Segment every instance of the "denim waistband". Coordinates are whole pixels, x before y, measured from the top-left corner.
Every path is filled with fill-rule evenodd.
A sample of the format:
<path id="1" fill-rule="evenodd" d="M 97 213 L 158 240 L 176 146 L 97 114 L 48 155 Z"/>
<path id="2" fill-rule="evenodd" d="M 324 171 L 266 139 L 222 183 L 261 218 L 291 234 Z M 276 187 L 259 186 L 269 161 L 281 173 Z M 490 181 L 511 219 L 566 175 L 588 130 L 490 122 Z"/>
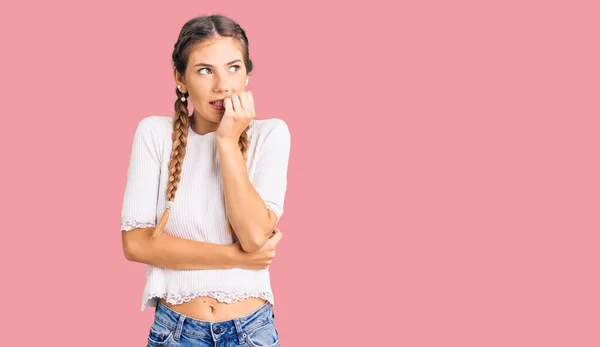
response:
<path id="1" fill-rule="evenodd" d="M 174 331 L 175 338 L 177 341 L 182 333 L 189 337 L 204 338 L 208 338 L 216 340 L 223 338 L 229 338 L 237 336 L 241 342 L 246 339 L 244 331 L 250 331 L 263 325 L 273 321 L 274 315 L 270 302 L 267 302 L 255 311 L 247 315 L 235 318 L 231 320 L 219 322 L 213 322 L 200 320 L 189 317 L 177 312 L 165 305 L 159 300 L 156 306 L 154 320 L 160 324 Z"/>

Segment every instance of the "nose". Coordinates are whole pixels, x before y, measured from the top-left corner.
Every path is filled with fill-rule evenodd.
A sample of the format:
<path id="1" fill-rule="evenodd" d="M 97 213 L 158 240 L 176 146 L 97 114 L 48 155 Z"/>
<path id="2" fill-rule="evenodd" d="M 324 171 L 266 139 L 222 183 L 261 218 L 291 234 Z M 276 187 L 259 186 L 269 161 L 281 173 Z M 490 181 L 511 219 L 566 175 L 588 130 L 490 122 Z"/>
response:
<path id="1" fill-rule="evenodd" d="M 219 77 L 215 74 L 214 84 L 213 88 L 213 92 L 218 93 L 225 93 L 229 92 L 230 87 L 226 77 Z"/>

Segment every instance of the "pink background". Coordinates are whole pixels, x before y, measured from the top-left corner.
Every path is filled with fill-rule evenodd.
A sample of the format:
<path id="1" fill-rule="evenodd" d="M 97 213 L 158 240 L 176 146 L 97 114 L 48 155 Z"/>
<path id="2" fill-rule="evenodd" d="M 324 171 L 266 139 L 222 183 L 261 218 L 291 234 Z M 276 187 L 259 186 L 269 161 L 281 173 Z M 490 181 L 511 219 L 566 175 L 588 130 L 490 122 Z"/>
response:
<path id="1" fill-rule="evenodd" d="M 151 5 L 147 2 L 11 2 L 0 5 L 3 181 L 2 282 L 2 346 L 144 346 L 154 311 L 139 312 L 145 276 L 144 264 L 127 262 L 122 253 L 119 219 L 133 132 L 139 119 L 153 114 L 172 115 L 175 94 L 170 61 L 173 45 L 184 22 L 197 15 L 220 13 L 236 19 L 247 32 L 256 67 L 248 87 L 254 94 L 258 118 L 283 118 L 291 128 L 292 142 L 286 210 L 280 224 L 284 237 L 271 270 L 277 303 L 277 321 L 282 346 L 600 346 L 600 208 L 599 161 L 600 91 L 599 8 L 596 1 L 422 1 L 390 5 L 385 2 L 230 2 L 180 1 Z"/>

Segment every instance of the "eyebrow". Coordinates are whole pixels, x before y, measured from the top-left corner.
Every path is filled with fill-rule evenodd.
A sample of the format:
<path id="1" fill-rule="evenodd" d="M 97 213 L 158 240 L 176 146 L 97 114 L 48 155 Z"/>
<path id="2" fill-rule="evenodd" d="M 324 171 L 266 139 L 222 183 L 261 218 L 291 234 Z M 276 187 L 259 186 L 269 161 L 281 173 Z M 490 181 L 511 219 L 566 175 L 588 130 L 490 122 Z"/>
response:
<path id="1" fill-rule="evenodd" d="M 213 67 L 213 65 L 205 63 L 197 63 L 199 64 L 195 64 L 194 67 L 199 66 L 204 66 Z M 241 62 L 241 60 L 237 59 L 235 60 L 230 62 L 224 65 L 229 65 L 233 64 L 237 62 Z"/>

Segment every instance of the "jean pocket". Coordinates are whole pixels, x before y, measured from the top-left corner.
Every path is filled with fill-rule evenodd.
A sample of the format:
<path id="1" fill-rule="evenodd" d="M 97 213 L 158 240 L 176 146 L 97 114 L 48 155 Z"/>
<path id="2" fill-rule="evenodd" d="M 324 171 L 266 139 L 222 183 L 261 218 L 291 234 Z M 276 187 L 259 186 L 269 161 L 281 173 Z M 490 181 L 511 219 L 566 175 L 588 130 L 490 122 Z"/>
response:
<path id="1" fill-rule="evenodd" d="M 168 346 L 173 339 L 174 331 L 167 327 L 161 324 L 155 320 L 151 326 L 149 330 L 148 341 L 148 347 L 164 347 Z"/>
<path id="2" fill-rule="evenodd" d="M 262 326 L 251 331 L 247 332 L 247 339 L 250 346 L 257 347 L 275 347 L 279 346 L 279 341 L 278 332 L 272 321 Z"/>

